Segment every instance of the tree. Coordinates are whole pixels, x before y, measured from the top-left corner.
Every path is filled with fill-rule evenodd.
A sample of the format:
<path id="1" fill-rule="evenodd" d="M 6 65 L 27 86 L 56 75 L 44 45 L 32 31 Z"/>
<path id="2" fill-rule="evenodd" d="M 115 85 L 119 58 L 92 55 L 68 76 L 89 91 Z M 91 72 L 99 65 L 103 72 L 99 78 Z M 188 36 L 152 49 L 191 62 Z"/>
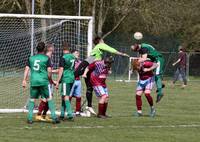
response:
<path id="1" fill-rule="evenodd" d="M 110 34 L 117 29 L 124 20 L 129 14 L 131 10 L 131 8 L 139 1 L 137 0 L 99 0 L 97 3 L 96 0 L 95 0 L 93 6 L 93 17 L 95 17 L 95 26 L 98 28 L 95 28 L 96 30 L 97 35 L 101 36 L 104 38 Z M 110 28 L 111 29 L 105 32 L 103 31 L 106 26 L 106 23 L 108 23 L 108 21 L 112 23 L 112 26 L 109 26 Z M 94 10 L 95 8 L 95 12 Z"/>

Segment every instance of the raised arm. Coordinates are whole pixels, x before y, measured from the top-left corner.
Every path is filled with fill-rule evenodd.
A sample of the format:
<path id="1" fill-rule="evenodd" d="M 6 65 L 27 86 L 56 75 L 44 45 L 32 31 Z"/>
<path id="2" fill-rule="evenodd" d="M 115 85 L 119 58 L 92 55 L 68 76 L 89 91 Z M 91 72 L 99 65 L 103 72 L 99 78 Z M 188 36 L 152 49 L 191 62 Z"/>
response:
<path id="1" fill-rule="evenodd" d="M 101 46 L 98 48 L 100 49 L 107 52 L 119 55 L 124 56 L 130 57 L 129 56 L 129 55 L 125 53 L 120 52 L 113 48 L 104 43 L 101 43 L 97 46 Z"/>

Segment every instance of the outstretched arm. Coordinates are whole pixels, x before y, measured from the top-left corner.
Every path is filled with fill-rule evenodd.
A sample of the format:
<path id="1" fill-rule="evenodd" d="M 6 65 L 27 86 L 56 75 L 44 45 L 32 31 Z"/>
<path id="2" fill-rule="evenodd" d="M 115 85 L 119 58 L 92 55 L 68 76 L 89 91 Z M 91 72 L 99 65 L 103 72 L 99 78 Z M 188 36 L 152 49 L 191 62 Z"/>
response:
<path id="1" fill-rule="evenodd" d="M 129 57 L 129 55 L 125 53 L 120 52 L 113 48 L 104 43 L 103 43 L 99 45 L 101 50 L 106 51 L 110 53 L 117 54 L 118 55 L 125 56 Z"/>

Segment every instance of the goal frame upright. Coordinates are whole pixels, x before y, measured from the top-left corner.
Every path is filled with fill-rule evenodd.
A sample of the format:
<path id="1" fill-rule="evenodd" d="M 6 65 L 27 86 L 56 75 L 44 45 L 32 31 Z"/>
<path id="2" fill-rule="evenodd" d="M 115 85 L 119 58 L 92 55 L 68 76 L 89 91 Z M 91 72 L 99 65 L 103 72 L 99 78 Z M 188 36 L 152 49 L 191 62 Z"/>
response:
<path id="1" fill-rule="evenodd" d="M 49 20 L 53 19 L 60 20 L 80 20 L 86 20 L 88 21 L 85 30 L 87 33 L 87 38 L 84 39 L 87 39 L 86 43 L 87 43 L 86 47 L 87 47 L 86 51 L 84 55 L 89 56 L 92 50 L 93 44 L 93 17 L 91 16 L 72 16 L 54 15 L 41 15 L 23 14 L 12 14 L 0 13 L 0 18 L 14 18 L 31 19 L 45 19 Z M 15 108 L 1 109 L 0 107 L 0 113 L 8 113 L 23 112 L 27 112 L 27 110 L 23 108 L 25 106 L 21 106 L 21 108 Z M 35 32 L 34 30 L 30 30 L 32 40 L 34 36 L 34 34 L 33 32 Z M 31 46 L 31 55 L 33 55 L 33 52 L 34 48 L 35 47 Z M 79 36 L 78 38 L 80 38 Z M 33 24 L 32 25 L 33 27 Z"/>

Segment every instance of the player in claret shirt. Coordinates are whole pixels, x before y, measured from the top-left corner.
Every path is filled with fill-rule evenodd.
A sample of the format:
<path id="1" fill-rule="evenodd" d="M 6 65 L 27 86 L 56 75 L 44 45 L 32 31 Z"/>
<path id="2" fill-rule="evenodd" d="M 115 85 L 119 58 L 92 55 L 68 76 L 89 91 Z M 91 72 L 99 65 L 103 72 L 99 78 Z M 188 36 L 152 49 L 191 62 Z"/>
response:
<path id="1" fill-rule="evenodd" d="M 155 82 L 157 89 L 157 97 L 156 101 L 157 103 L 160 102 L 160 101 L 164 95 L 163 90 L 163 88 L 166 86 L 162 83 L 162 79 L 164 68 L 164 58 L 162 54 L 155 49 L 152 45 L 144 43 L 140 43 L 142 44 L 135 44 L 132 46 L 131 47 L 132 50 L 139 53 L 140 54 L 140 58 L 139 60 L 140 62 L 145 61 L 146 61 L 148 57 L 152 62 L 154 62 L 158 64 L 157 68 L 155 70 Z"/>
<path id="2" fill-rule="evenodd" d="M 76 76 L 78 77 L 75 77 L 75 80 L 70 93 L 70 103 L 72 99 L 72 98 L 76 98 L 76 107 L 75 112 L 76 116 L 80 116 L 81 108 L 81 90 L 82 86 L 80 78 L 80 76 Z M 80 65 L 81 61 L 79 57 L 80 57 L 80 52 L 77 50 L 73 50 L 72 53 L 75 57 L 76 58 L 75 61 L 75 71 L 79 65 Z"/>
<path id="3" fill-rule="evenodd" d="M 150 116 L 153 117 L 155 116 L 155 109 L 153 105 L 153 99 L 150 94 L 153 87 L 154 81 L 154 75 L 153 70 L 158 66 L 157 63 L 156 63 L 149 61 L 139 62 L 138 59 L 135 59 L 133 62 L 133 70 L 136 70 L 138 72 L 139 76 L 139 80 L 137 84 L 136 93 L 136 103 L 137 109 L 136 116 L 142 116 L 142 102 L 141 95 L 144 93 L 148 102 L 150 106 Z"/>
<path id="4" fill-rule="evenodd" d="M 99 104 L 98 105 L 98 113 L 97 117 L 102 118 L 107 118 L 108 116 L 106 114 L 108 103 L 109 98 L 108 91 L 106 83 L 106 79 L 108 75 L 111 71 L 111 64 L 113 63 L 113 59 L 112 57 L 108 57 L 103 60 L 99 61 L 96 61 L 88 66 L 85 71 L 83 75 L 83 77 L 87 77 L 87 73 L 90 72 L 91 72 L 90 81 L 97 97 L 98 99 Z"/>

